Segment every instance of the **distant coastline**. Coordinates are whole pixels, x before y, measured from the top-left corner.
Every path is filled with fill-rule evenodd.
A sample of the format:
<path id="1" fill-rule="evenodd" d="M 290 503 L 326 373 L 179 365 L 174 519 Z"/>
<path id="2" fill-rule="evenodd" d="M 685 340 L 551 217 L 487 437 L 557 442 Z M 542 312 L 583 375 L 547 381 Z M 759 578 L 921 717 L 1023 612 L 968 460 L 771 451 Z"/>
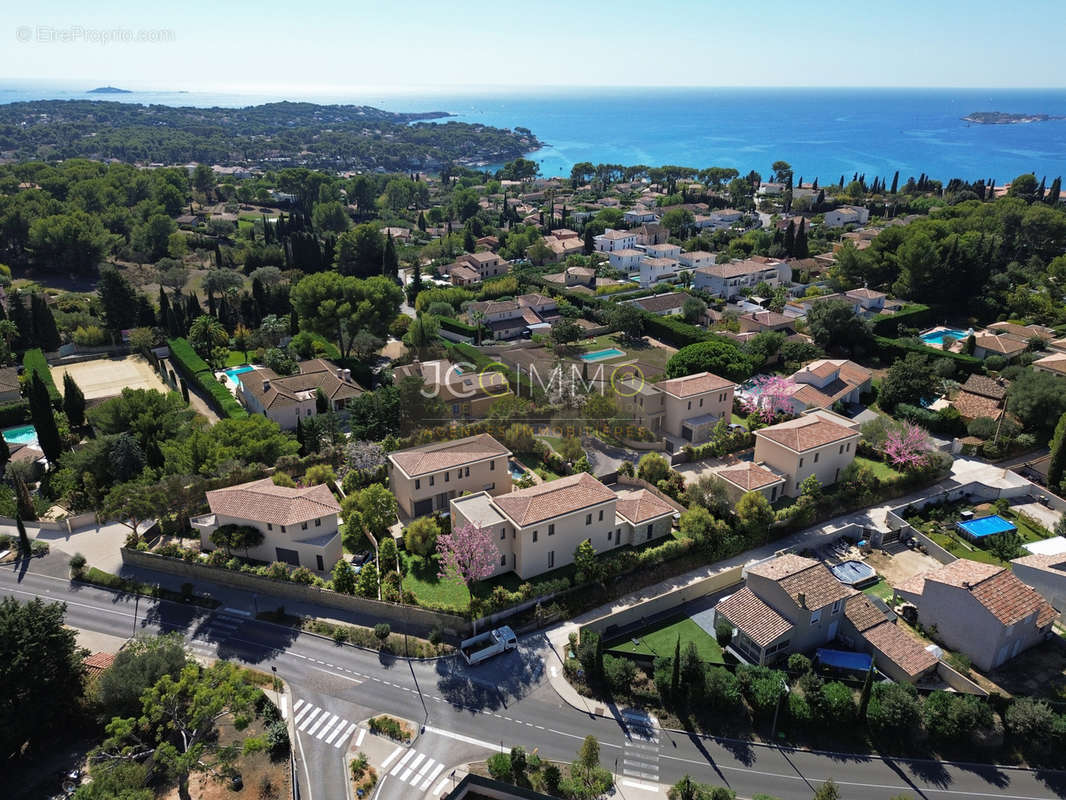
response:
<path id="1" fill-rule="evenodd" d="M 104 87 L 98 87 L 90 90 L 86 93 L 93 94 L 133 94 L 132 90 L 124 89 L 111 86 L 106 86 Z"/>
<path id="2" fill-rule="evenodd" d="M 973 112 L 961 119 L 975 124 L 992 125 L 1023 124 L 1066 119 L 1066 116 L 1043 114 L 1023 114 L 994 111 L 986 112 Z"/>

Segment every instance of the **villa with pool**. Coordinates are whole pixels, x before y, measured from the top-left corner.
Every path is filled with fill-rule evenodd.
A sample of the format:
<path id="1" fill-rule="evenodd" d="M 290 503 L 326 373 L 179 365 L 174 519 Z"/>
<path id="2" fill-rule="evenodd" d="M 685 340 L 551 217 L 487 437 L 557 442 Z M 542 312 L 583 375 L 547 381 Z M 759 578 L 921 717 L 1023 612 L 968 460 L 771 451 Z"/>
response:
<path id="1" fill-rule="evenodd" d="M 343 369 L 324 359 L 312 359 L 298 363 L 299 373 L 281 377 L 265 366 L 245 366 L 230 368 L 219 374 L 250 413 L 263 415 L 276 422 L 285 430 L 295 429 L 299 419 L 317 414 L 318 394 L 324 395 L 331 409 L 341 409 L 348 400 L 363 394 L 364 389 L 352 379 L 350 370 Z"/>

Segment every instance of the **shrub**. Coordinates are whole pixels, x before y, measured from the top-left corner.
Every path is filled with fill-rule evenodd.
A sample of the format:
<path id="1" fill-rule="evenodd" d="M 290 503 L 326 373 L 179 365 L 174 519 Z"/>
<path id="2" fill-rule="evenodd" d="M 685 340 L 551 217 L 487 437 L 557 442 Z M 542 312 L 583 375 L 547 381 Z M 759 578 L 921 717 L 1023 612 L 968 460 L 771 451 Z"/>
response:
<path id="1" fill-rule="evenodd" d="M 376 638 L 383 642 L 388 638 L 391 632 L 391 626 L 387 623 L 379 623 L 374 626 L 374 634 Z"/>
<path id="2" fill-rule="evenodd" d="M 395 740 L 405 742 L 409 741 L 412 737 L 412 733 L 407 725 L 389 716 L 383 715 L 368 720 L 368 727 L 372 733 L 386 736 Z"/>
<path id="3" fill-rule="evenodd" d="M 608 685 L 612 691 L 621 694 L 628 694 L 635 678 L 637 669 L 635 664 L 627 658 L 616 657 L 605 654 L 603 658 L 603 670 Z"/>
<path id="4" fill-rule="evenodd" d="M 87 561 L 84 555 L 80 553 L 77 553 L 70 558 L 69 565 L 71 571 L 74 577 L 80 577 L 85 568 Z"/>
<path id="5" fill-rule="evenodd" d="M 26 401 L 18 401 L 10 404 L 0 405 L 0 427 L 9 427 L 30 422 L 29 406 Z"/>
<path id="6" fill-rule="evenodd" d="M 175 338 L 168 341 L 172 360 L 190 381 L 200 387 L 209 397 L 216 410 L 223 416 L 231 418 L 247 417 L 247 412 L 237 401 L 225 386 L 218 382 L 208 364 L 198 355 L 184 338 Z"/>
<path id="7" fill-rule="evenodd" d="M 47 389 L 52 404 L 58 407 L 61 397 L 52 379 L 51 372 L 44 354 L 40 348 L 33 348 L 26 351 L 23 357 L 24 374 L 22 380 L 32 380 L 32 376 L 35 372 L 41 379 Z"/>

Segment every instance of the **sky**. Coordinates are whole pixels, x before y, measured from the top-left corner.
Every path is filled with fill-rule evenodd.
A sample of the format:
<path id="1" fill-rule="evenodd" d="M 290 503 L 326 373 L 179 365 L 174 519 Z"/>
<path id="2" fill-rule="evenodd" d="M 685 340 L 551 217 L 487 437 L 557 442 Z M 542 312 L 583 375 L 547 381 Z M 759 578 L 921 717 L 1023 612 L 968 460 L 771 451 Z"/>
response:
<path id="1" fill-rule="evenodd" d="M 145 90 L 232 91 L 297 91 L 305 95 L 374 87 L 378 92 L 491 87 L 586 86 L 780 86 L 1066 88 L 1066 61 L 1060 57 L 1066 10 L 1063 0 L 923 0 L 786 2 L 782 0 L 541 0 L 535 3 L 494 0 L 313 0 L 306 2 L 267 0 L 192 0 L 165 4 L 142 0 L 41 0 L 19 3 L 3 0 L 6 43 L 1 47 L 0 79 L 117 86 Z"/>

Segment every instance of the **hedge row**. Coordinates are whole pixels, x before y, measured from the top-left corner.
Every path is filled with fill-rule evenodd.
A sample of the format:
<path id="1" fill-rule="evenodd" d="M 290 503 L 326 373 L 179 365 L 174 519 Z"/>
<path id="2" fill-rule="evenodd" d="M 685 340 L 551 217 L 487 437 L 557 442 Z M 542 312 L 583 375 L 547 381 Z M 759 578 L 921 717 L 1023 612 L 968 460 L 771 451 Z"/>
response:
<path id="1" fill-rule="evenodd" d="M 647 333 L 675 347 L 680 348 L 696 343 L 709 340 L 714 337 L 709 331 L 694 325 L 689 324 L 674 316 L 663 316 L 645 313 L 645 329 Z"/>
<path id="2" fill-rule="evenodd" d="M 880 314 L 874 317 L 871 322 L 871 327 L 874 334 L 880 336 L 891 336 L 895 334 L 899 326 L 910 327 L 921 327 L 930 323 L 939 316 L 939 309 L 921 304 L 907 305 L 904 310 L 894 314 Z"/>
<path id="3" fill-rule="evenodd" d="M 38 374 L 47 388 L 52 404 L 58 406 L 61 396 L 54 382 L 46 359 L 41 349 L 34 348 L 26 351 L 23 358 L 23 365 L 27 374 L 34 373 Z"/>
<path id="4" fill-rule="evenodd" d="M 983 361 L 973 356 L 924 346 L 908 340 L 891 339 L 883 336 L 875 336 L 874 340 L 879 355 L 886 361 L 893 361 L 904 357 L 909 353 L 916 353 L 933 358 L 947 358 L 954 362 L 956 367 L 968 373 L 980 373 L 983 369 Z"/>
<path id="5" fill-rule="evenodd" d="M 231 418 L 242 418 L 247 416 L 247 412 L 224 386 L 217 381 L 212 370 L 184 338 L 175 338 L 168 341 L 172 359 L 190 381 L 208 394 L 216 410 L 223 416 Z"/>
<path id="6" fill-rule="evenodd" d="M 27 401 L 18 401 L 4 405 L 0 405 L 0 427 L 8 427 L 28 423 L 30 419 L 29 406 Z"/>
<path id="7" fill-rule="evenodd" d="M 476 328 L 461 321 L 450 317 L 439 317 L 438 320 L 440 327 L 457 334 L 468 336 L 472 338 L 476 338 Z"/>

